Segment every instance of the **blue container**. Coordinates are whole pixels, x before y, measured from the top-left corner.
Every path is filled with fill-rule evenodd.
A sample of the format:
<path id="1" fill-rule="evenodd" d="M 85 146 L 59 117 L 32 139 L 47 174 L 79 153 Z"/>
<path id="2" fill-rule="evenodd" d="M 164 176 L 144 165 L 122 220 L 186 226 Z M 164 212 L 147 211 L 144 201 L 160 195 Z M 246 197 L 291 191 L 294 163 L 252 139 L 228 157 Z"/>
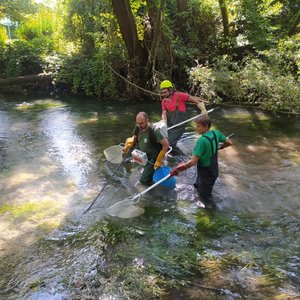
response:
<path id="1" fill-rule="evenodd" d="M 153 175 L 153 180 L 155 183 L 157 182 L 168 175 L 171 171 L 172 169 L 168 166 L 165 166 L 157 168 Z M 173 176 L 166 180 L 161 183 L 160 184 L 160 185 L 165 187 L 174 188 L 176 184 L 176 178 Z"/>

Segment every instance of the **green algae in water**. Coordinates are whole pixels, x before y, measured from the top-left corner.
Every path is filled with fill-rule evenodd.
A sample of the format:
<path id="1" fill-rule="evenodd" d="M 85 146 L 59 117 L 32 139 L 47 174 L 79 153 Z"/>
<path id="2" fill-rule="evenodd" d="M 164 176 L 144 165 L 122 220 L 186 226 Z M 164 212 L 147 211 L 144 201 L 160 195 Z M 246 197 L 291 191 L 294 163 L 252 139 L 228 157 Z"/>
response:
<path id="1" fill-rule="evenodd" d="M 261 112 L 252 114 L 248 113 L 244 113 L 240 112 L 241 113 L 233 113 L 226 115 L 222 115 L 222 119 L 227 120 L 242 120 L 247 122 L 251 122 L 254 119 L 261 121 L 266 121 L 271 119 L 271 117 Z"/>
<path id="2" fill-rule="evenodd" d="M 102 239 L 106 241 L 104 246 L 107 251 L 108 268 L 105 272 L 105 278 L 110 278 L 109 282 L 105 284 L 105 291 L 109 293 L 126 295 L 133 299 L 160 299 L 167 294 L 168 289 L 172 287 L 185 285 L 187 282 L 185 277 L 197 274 L 196 255 L 196 253 L 191 244 L 193 237 L 193 230 L 188 226 L 184 219 L 176 219 L 175 224 L 169 217 L 156 224 L 156 231 L 151 230 L 151 225 L 147 221 L 141 226 L 136 227 L 134 221 L 130 226 L 126 226 L 110 223 L 106 225 L 100 224 L 98 228 L 95 226 L 93 231 L 86 232 L 73 238 L 75 242 L 71 242 L 72 247 L 86 246 L 86 239 L 92 244 L 97 240 Z M 101 231 L 105 235 L 101 237 Z M 122 286 L 122 291 L 118 288 Z M 83 241 L 80 245 L 80 240 Z"/>
<path id="3" fill-rule="evenodd" d="M 149 240 L 132 231 L 128 228 L 110 227 L 114 231 L 109 233 L 114 235 L 113 239 L 115 246 L 113 253 L 113 259 L 110 259 L 109 276 L 116 284 L 116 282 L 122 285 L 125 294 L 129 295 L 135 299 L 151 299 L 155 296 L 159 298 L 166 294 L 166 286 L 171 285 L 170 277 L 177 275 L 181 267 L 178 264 L 178 256 L 168 260 L 169 262 L 165 261 L 166 256 L 172 257 L 172 255 L 168 248 L 164 245 L 159 248 L 157 243 L 153 243 L 153 239 Z M 111 287 L 115 292 L 115 283 Z M 177 272 L 174 273 L 174 268 L 178 268 Z M 128 236 L 126 240 L 124 240 L 124 236 Z M 143 242 L 141 246 L 141 238 Z M 127 247 L 129 243 L 131 247 Z M 166 274 L 169 279 L 166 279 Z M 170 267 L 167 266 L 169 263 Z"/>
<path id="4" fill-rule="evenodd" d="M 88 119 L 83 119 L 78 122 L 77 124 L 80 125 L 87 125 L 93 123 L 98 123 L 99 125 L 109 127 L 107 126 L 123 125 L 123 123 L 119 116 L 115 115 L 104 115 L 97 116 L 99 115 L 95 115 L 93 116 L 86 118 Z"/>
<path id="5" fill-rule="evenodd" d="M 51 100 L 50 99 L 48 100 L 39 100 L 31 102 L 24 102 L 21 104 L 17 105 L 16 110 L 21 111 L 27 111 L 31 110 L 36 111 L 43 111 L 52 108 L 57 107 L 61 107 L 66 106 L 60 102 Z"/>
<path id="6" fill-rule="evenodd" d="M 44 222 L 40 224 L 37 227 L 38 231 L 39 231 L 44 234 L 50 233 L 52 231 L 60 226 L 60 223 L 56 222 Z"/>
<path id="7" fill-rule="evenodd" d="M 54 208 L 55 210 L 56 204 L 50 201 L 44 201 L 42 202 L 36 203 L 30 202 L 22 204 L 15 204 L 11 205 L 7 204 L 1 206 L 0 209 L 0 215 L 2 215 L 8 213 L 13 217 L 15 218 L 24 217 L 22 218 L 27 218 L 36 214 L 45 212 L 45 215 L 49 214 L 49 210 L 53 211 Z M 41 217 L 40 218 L 44 217 L 44 213 Z"/>
<path id="8" fill-rule="evenodd" d="M 240 228 L 237 222 L 232 220 L 231 218 L 220 213 L 215 213 L 205 209 L 200 209 L 197 213 L 195 217 L 196 221 L 196 226 L 198 234 L 202 234 L 208 236 L 212 236 L 220 235 L 220 234 L 233 232 L 239 229 L 241 229 Z"/>

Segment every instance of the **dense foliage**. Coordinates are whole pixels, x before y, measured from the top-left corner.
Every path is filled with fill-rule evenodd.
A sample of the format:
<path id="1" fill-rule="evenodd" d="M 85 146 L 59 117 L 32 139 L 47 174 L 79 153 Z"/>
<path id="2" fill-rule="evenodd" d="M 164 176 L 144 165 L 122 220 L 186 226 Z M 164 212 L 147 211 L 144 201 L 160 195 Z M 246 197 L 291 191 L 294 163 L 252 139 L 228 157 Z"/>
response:
<path id="1" fill-rule="evenodd" d="M 299 67 L 300 63 L 299 55 L 300 51 L 300 44 L 296 37 L 280 42 L 277 47 L 260 52 L 256 55 L 248 55 L 242 61 L 236 62 L 225 56 L 216 60 L 212 67 L 211 66 L 199 65 L 190 69 L 190 80 L 193 84 L 196 93 L 212 101 L 220 102 L 224 99 L 231 102 L 253 104 L 272 111 L 287 111 L 292 113 L 300 111 Z M 293 55 L 298 52 L 297 56 Z"/>
<path id="2" fill-rule="evenodd" d="M 226 101 L 251 104 L 275 111 L 300 112 L 299 95 L 300 39 L 299 30 L 300 16 L 299 12 L 300 0 L 287 1 L 251 0 L 226 1 L 172 0 L 149 0 L 145 1 L 135 0 L 110 1 L 88 0 L 57 0 L 56 5 L 47 7 L 32 0 L 22 0 L 10 1 L 4 0 L 0 6 L 0 18 L 10 20 L 13 25 L 9 26 L 3 21 L 0 26 L 0 76 L 4 78 L 48 72 L 53 74 L 57 89 L 94 96 L 133 98 L 139 96 L 145 98 L 153 97 L 146 90 L 156 90 L 161 79 L 170 78 L 178 88 L 192 91 L 210 101 Z"/>

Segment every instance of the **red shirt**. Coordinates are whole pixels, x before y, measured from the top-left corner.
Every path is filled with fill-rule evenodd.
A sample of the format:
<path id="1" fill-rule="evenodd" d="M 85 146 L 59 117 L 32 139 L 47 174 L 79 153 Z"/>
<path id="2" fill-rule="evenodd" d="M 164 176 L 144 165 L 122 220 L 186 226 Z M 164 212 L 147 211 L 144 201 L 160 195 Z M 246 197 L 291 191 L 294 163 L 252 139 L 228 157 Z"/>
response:
<path id="1" fill-rule="evenodd" d="M 186 106 L 185 102 L 188 100 L 189 96 L 189 94 L 187 93 L 179 92 L 175 92 L 170 98 L 166 98 L 162 100 L 162 110 L 166 110 L 172 112 L 177 110 L 182 112 L 186 112 Z M 175 103 L 178 102 L 178 104 Z"/>

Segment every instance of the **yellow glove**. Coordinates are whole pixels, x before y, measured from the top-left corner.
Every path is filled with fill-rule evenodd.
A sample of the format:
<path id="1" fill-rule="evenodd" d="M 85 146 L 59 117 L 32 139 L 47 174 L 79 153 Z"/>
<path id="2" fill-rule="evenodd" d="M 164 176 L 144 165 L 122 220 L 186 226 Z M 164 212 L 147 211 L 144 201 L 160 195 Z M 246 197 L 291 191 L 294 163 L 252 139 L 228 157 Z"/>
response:
<path id="1" fill-rule="evenodd" d="M 200 110 L 202 115 L 203 114 L 208 114 L 207 109 L 206 111 L 205 105 L 203 101 L 199 102 L 198 102 L 197 106 Z"/>
<path id="2" fill-rule="evenodd" d="M 163 164 L 163 162 L 166 152 L 162 150 L 161 150 L 158 155 L 155 162 L 154 167 L 155 170 Z"/>
<path id="3" fill-rule="evenodd" d="M 135 144 L 135 137 L 133 136 L 128 138 L 127 137 L 125 144 L 124 148 L 123 146 L 123 150 L 126 154 L 128 152 L 130 148 L 132 148 Z"/>

